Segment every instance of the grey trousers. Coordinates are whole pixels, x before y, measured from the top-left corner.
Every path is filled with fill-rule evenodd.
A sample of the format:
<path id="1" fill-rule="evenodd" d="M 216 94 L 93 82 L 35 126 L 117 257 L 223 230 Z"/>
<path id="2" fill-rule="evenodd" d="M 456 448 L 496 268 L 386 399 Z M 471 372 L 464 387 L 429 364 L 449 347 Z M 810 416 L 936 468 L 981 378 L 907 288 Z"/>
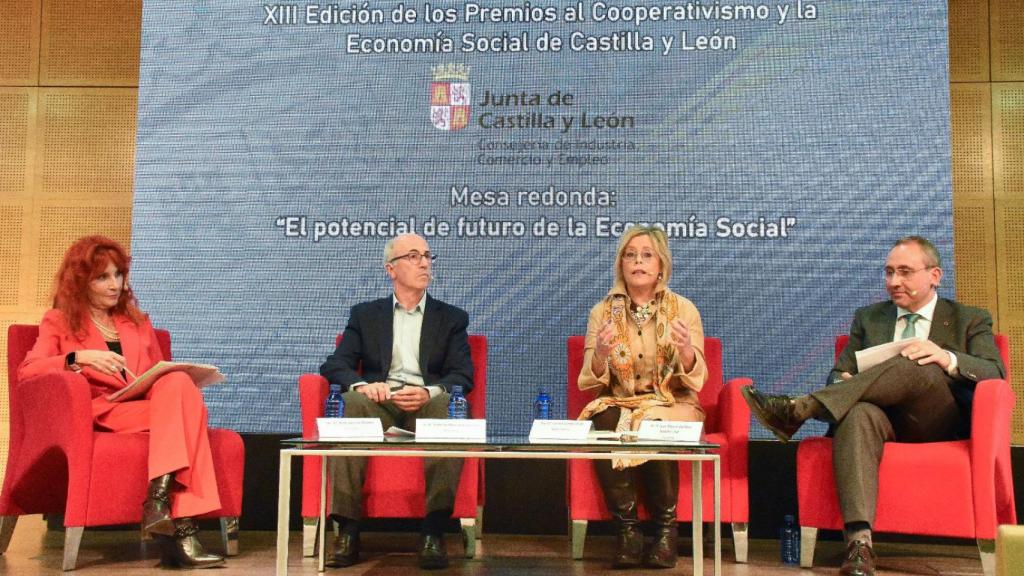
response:
<path id="1" fill-rule="evenodd" d="M 914 361 L 897 356 L 848 380 L 830 385 L 811 394 L 830 412 L 824 419 L 835 424 L 833 444 L 833 463 L 841 511 L 845 523 L 862 522 L 873 524 L 877 508 L 878 472 L 885 441 L 894 441 L 914 443 L 955 439 L 960 413 L 950 389 L 953 379 L 937 364 L 921 366 Z"/>
<path id="2" fill-rule="evenodd" d="M 346 417 L 379 418 L 385 431 L 392 425 L 415 431 L 417 418 L 447 418 L 449 394 L 444 392 L 433 398 L 416 412 L 408 413 L 403 411 L 390 401 L 378 404 L 370 400 L 361 393 L 351 391 L 343 394 Z M 329 469 L 332 480 L 332 514 L 352 519 L 362 519 L 362 491 L 365 479 L 366 457 L 342 457 L 329 459 Z M 424 458 L 424 469 L 426 496 L 425 508 L 427 513 L 452 509 L 463 463 L 462 459 L 442 458 Z"/>

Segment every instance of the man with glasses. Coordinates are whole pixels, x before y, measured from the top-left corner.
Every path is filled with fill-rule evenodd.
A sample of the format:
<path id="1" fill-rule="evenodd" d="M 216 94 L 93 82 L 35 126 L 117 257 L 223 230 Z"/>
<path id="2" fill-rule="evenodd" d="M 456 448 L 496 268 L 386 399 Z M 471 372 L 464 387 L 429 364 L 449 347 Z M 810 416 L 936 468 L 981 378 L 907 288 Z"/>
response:
<path id="1" fill-rule="evenodd" d="M 408 233 L 390 240 L 384 248 L 384 267 L 395 289 L 391 296 L 353 306 L 339 346 L 320 368 L 320 373 L 332 384 L 342 386 L 346 417 L 379 417 L 385 429 L 394 425 L 414 430 L 417 418 L 446 418 L 449 393 L 455 384 L 467 391 L 472 387 L 473 369 L 467 335 L 468 315 L 463 310 L 432 298 L 427 293 L 434 257 L 423 237 Z M 334 540 L 328 561 L 331 566 L 349 566 L 359 561 L 359 525 L 362 514 L 362 490 L 365 477 L 365 458 L 331 458 L 332 486 L 332 519 L 339 523 L 340 533 Z M 425 459 L 426 510 L 419 549 L 419 565 L 425 569 L 445 568 L 448 562 L 443 540 L 443 530 L 452 513 L 462 462 L 458 459 Z"/>
<path id="2" fill-rule="evenodd" d="M 807 419 L 814 418 L 830 423 L 833 440 L 833 461 L 841 511 L 844 519 L 847 553 L 840 574 L 859 576 L 874 574 L 871 526 L 876 513 L 878 470 L 885 441 L 926 442 L 949 440 L 969 435 L 971 406 L 976 382 L 1006 375 L 993 337 L 990 313 L 938 297 L 936 290 L 942 277 L 941 261 L 934 245 L 924 237 L 910 236 L 898 240 L 890 251 L 884 269 L 885 285 L 891 299 L 856 310 L 847 345 L 830 374 L 827 387 L 800 397 L 765 395 L 750 387 L 742 388 L 745 399 L 758 420 L 785 443 Z M 855 352 L 884 343 L 913 337 L 921 339 L 904 347 L 898 356 L 858 373 Z"/>

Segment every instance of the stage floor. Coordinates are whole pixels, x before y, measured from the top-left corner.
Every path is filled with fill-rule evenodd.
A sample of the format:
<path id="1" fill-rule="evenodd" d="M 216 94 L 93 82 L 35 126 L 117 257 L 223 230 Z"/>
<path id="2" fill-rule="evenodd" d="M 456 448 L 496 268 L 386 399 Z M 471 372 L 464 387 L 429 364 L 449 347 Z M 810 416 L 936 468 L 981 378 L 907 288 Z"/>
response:
<path id="1" fill-rule="evenodd" d="M 610 549 L 614 544 L 610 536 L 593 536 L 587 539 L 586 558 L 581 561 L 571 561 L 568 538 L 563 536 L 520 536 L 487 534 L 478 547 L 478 559 L 462 559 L 459 535 L 451 534 L 447 539 L 452 562 L 448 569 L 435 573 L 477 576 L 520 576 L 562 574 L 595 575 L 627 573 L 609 569 Z M 76 575 L 131 576 L 151 575 L 160 560 L 154 543 L 139 544 L 137 531 L 87 530 L 81 544 Z M 877 546 L 879 575 L 982 575 L 982 570 L 976 546 L 965 541 L 963 545 L 881 543 Z M 59 573 L 62 559 L 63 532 L 48 532 L 40 515 L 20 518 L 8 552 L 0 557 L 0 573 L 24 576 Z M 797 574 L 836 574 L 843 550 L 839 542 L 822 541 L 818 543 L 814 571 L 804 571 L 779 564 L 778 542 L 774 540 L 751 540 L 750 545 L 750 562 L 744 565 L 732 563 L 731 540 L 723 541 L 723 576 L 777 576 Z M 368 533 L 363 536 L 363 563 L 344 569 L 329 569 L 325 574 L 354 575 L 403 575 L 424 574 L 417 568 L 415 555 L 416 535 L 408 533 L 394 534 Z M 273 532 L 243 531 L 240 536 L 240 556 L 229 559 L 225 567 L 207 572 L 212 576 L 250 576 L 275 573 L 275 536 Z M 312 576 L 317 575 L 315 559 L 301 557 L 300 532 L 292 532 L 289 575 Z M 212 550 L 219 549 L 219 536 L 213 529 L 202 533 L 202 540 Z M 690 564 L 684 556 L 673 574 L 690 574 Z M 706 552 L 705 574 L 712 574 L 712 563 Z M 688 540 L 682 540 L 680 550 L 688 550 Z M 648 569 L 650 574 L 667 573 Z"/>

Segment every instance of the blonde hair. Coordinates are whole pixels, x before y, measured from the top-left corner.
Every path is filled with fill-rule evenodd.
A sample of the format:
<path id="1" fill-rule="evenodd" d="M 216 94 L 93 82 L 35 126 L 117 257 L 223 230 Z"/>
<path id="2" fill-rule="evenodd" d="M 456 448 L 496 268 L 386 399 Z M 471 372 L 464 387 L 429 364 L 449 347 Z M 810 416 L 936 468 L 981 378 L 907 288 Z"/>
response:
<path id="1" fill-rule="evenodd" d="M 622 260 L 627 245 L 636 237 L 645 235 L 650 238 L 660 263 L 661 271 L 657 287 L 658 291 L 665 289 L 670 281 L 672 270 L 672 260 L 665 231 L 660 228 L 652 226 L 642 226 L 636 225 L 631 227 L 621 236 L 618 246 L 613 270 L 614 286 L 620 287 L 625 291 L 625 282 L 622 270 Z"/>

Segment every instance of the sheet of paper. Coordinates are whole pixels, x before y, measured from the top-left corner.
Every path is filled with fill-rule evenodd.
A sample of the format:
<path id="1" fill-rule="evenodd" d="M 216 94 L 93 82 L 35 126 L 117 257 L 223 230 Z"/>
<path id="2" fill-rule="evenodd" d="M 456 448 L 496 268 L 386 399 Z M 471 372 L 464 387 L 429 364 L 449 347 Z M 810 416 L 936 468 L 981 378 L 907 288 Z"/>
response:
<path id="1" fill-rule="evenodd" d="M 899 354 L 906 346 L 923 341 L 921 337 L 914 337 L 882 344 L 855 352 L 858 372 L 862 372 L 887 360 Z"/>

